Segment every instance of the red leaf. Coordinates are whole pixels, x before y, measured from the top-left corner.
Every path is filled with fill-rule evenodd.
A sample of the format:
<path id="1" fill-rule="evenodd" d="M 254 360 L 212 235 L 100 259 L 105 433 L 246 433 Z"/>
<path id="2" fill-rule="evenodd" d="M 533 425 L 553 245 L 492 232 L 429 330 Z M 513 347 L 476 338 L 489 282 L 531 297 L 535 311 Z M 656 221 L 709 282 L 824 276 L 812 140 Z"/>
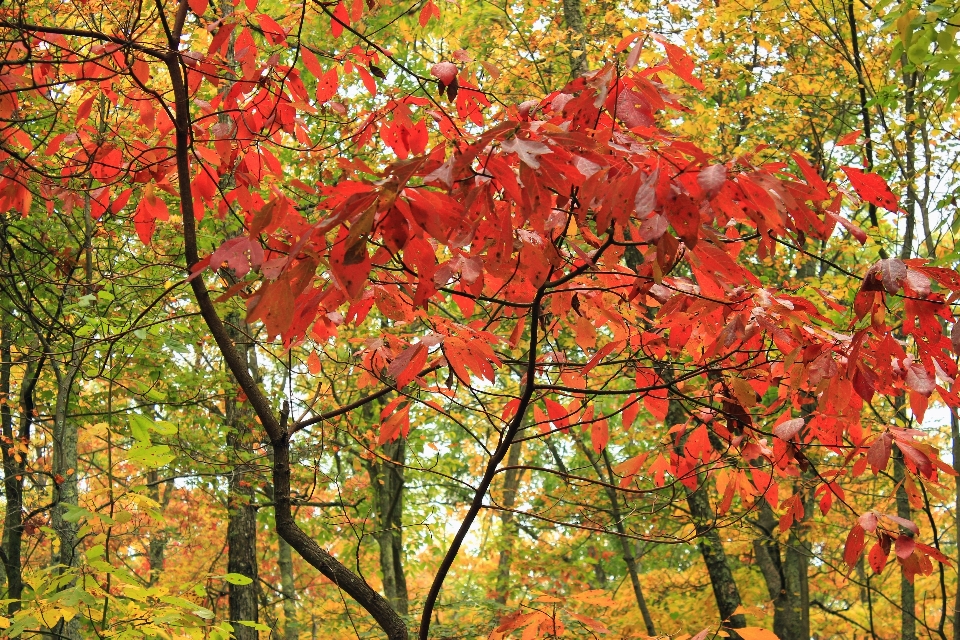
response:
<path id="1" fill-rule="evenodd" d="M 360 76 L 363 83 L 368 92 L 373 96 L 377 96 L 377 85 L 372 75 L 364 68 L 356 65 L 356 71 Z"/>
<path id="2" fill-rule="evenodd" d="M 898 200 L 882 177 L 874 173 L 866 173 L 853 167 L 841 166 L 859 196 L 866 201 L 896 213 L 899 209 Z"/>
<path id="3" fill-rule="evenodd" d="M 950 565 L 951 561 L 937 549 L 921 543 L 914 543 L 917 550 L 939 562 L 945 564 Z"/>
<path id="4" fill-rule="evenodd" d="M 711 198 L 715 196 L 726 182 L 727 176 L 727 167 L 723 164 L 716 164 L 704 168 L 697 174 L 697 182 L 707 198 Z"/>
<path id="5" fill-rule="evenodd" d="M 844 548 L 844 562 L 849 566 L 854 566 L 861 555 L 865 546 L 864 537 L 864 530 L 859 524 L 855 524 L 849 533 Z"/>
<path id="6" fill-rule="evenodd" d="M 318 81 L 324 73 L 319 61 L 317 57 L 308 49 L 305 46 L 300 48 L 300 53 L 305 67 Z"/>
<path id="7" fill-rule="evenodd" d="M 409 418 L 409 409 L 410 405 L 406 404 L 403 408 L 390 414 L 382 423 L 380 429 L 380 434 L 378 440 L 378 444 L 382 444 L 396 440 L 399 435 L 407 435 L 410 427 Z"/>
<path id="8" fill-rule="evenodd" d="M 813 198 L 816 200 L 825 200 L 829 198 L 829 194 L 827 190 L 827 186 L 820 175 L 807 160 L 795 152 L 792 157 L 802 172 L 808 186 L 814 190 Z"/>
<path id="9" fill-rule="evenodd" d="M 683 49 L 662 39 L 658 38 L 661 44 L 666 50 L 670 67 L 676 75 L 692 86 L 702 91 L 705 87 L 701 81 L 693 75 L 694 67 L 694 62 Z"/>
<path id="10" fill-rule="evenodd" d="M 349 25 L 350 22 L 347 10 L 343 2 L 340 2 L 334 10 L 331 20 L 331 32 L 334 38 L 339 38 L 343 31 L 345 25 Z"/>
<path id="11" fill-rule="evenodd" d="M 871 446 L 867 453 L 866 458 L 872 468 L 875 475 L 878 471 L 886 468 L 891 452 L 891 446 L 892 436 L 888 433 L 883 433 Z"/>
<path id="12" fill-rule="evenodd" d="M 622 423 L 624 430 L 628 430 L 632 426 L 639 411 L 639 404 L 634 394 L 631 394 L 624 403 L 624 407 L 622 411 Z"/>
<path id="13" fill-rule="evenodd" d="M 615 53 L 620 53 L 625 50 L 632 43 L 644 33 L 641 32 L 636 32 L 631 34 L 624 37 L 618 44 L 615 49 Z"/>
<path id="14" fill-rule="evenodd" d="M 288 331 L 293 321 L 295 306 L 294 296 L 287 278 L 282 277 L 274 282 L 267 282 L 262 285 L 255 296 L 251 297 L 248 303 L 253 305 L 248 308 L 247 320 L 249 324 L 262 319 L 268 338 L 284 334 Z"/>
<path id="15" fill-rule="evenodd" d="M 862 134 L 862 130 L 858 129 L 843 136 L 836 142 L 836 146 L 845 146 L 853 144 L 857 142 Z"/>
<path id="16" fill-rule="evenodd" d="M 189 0 L 189 7 L 196 15 L 201 16 L 205 13 L 208 7 L 208 0 Z"/>
<path id="17" fill-rule="evenodd" d="M 371 268 L 371 262 L 367 251 L 365 238 L 361 238 L 356 242 L 348 246 L 348 230 L 342 227 L 330 252 L 330 269 L 331 273 L 344 292 L 352 299 L 357 299 L 364 288 Z"/>
<path id="18" fill-rule="evenodd" d="M 317 87 L 316 96 L 318 103 L 322 104 L 327 102 L 336 94 L 339 87 L 339 82 L 337 68 L 333 66 L 331 69 L 317 77 Z"/>
<path id="19" fill-rule="evenodd" d="M 307 362 L 308 369 L 312 375 L 318 375 L 322 369 L 320 360 L 318 355 L 316 351 L 311 351 L 308 357 Z"/>
<path id="20" fill-rule="evenodd" d="M 442 85 L 447 86 L 451 85 L 456 78 L 459 71 L 456 65 L 450 62 L 442 62 L 433 65 L 430 70 L 430 74 L 438 79 L 438 80 Z"/>
<path id="21" fill-rule="evenodd" d="M 439 10 L 432 0 L 429 0 L 420 11 L 419 18 L 419 23 L 421 27 L 425 27 L 433 16 L 439 17 Z"/>
<path id="22" fill-rule="evenodd" d="M 889 549 L 884 549 L 880 542 L 878 540 L 871 549 L 868 556 L 868 561 L 875 574 L 881 574 L 887 562 Z"/>
<path id="23" fill-rule="evenodd" d="M 401 389 L 409 384 L 424 367 L 428 354 L 428 350 L 426 346 L 422 344 L 418 344 L 409 347 L 403 351 L 400 355 L 392 361 L 387 370 L 388 374 L 395 379 L 397 388 Z"/>
<path id="24" fill-rule="evenodd" d="M 74 121 L 78 126 L 83 121 L 87 120 L 92 110 L 93 102 L 97 95 L 95 94 L 81 102 L 77 109 Z"/>
<path id="25" fill-rule="evenodd" d="M 286 32 L 273 18 L 266 14 L 261 14 L 257 17 L 257 21 L 269 42 L 275 45 L 283 44 L 286 40 Z"/>
<path id="26" fill-rule="evenodd" d="M 904 559 L 910 556 L 914 552 L 915 546 L 915 542 L 912 536 L 900 534 L 897 539 L 895 545 L 896 554 L 899 558 Z"/>

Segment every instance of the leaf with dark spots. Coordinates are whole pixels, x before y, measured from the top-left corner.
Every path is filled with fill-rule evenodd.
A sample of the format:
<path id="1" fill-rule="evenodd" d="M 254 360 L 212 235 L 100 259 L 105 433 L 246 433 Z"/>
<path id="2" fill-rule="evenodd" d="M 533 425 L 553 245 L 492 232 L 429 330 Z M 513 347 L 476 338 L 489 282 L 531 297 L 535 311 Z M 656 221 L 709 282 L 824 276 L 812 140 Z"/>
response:
<path id="1" fill-rule="evenodd" d="M 866 173 L 859 169 L 842 165 L 841 168 L 847 176 L 859 196 L 866 201 L 895 213 L 899 210 L 898 200 L 882 177 L 874 173 Z"/>

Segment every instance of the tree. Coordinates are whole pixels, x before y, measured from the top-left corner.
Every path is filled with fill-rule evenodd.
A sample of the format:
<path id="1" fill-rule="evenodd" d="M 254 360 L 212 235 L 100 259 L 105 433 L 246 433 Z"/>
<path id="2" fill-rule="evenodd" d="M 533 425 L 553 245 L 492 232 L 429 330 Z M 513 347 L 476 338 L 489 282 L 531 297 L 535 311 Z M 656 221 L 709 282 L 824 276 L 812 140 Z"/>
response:
<path id="1" fill-rule="evenodd" d="M 848 217 L 861 200 L 896 213 L 900 203 L 882 176 L 852 162 L 842 167 L 847 188 L 823 175 L 800 154 L 720 158 L 668 130 L 669 118 L 687 113 L 670 84 L 705 89 L 686 51 L 665 37 L 626 36 L 616 48 L 620 56 L 533 101 L 496 107 L 468 52 L 456 52 L 429 67 L 387 47 L 383 26 L 415 21 L 424 32 L 440 11 L 432 1 L 407 18 L 407 8 L 347 3 L 280 8 L 251 2 L 220 12 L 202 1 L 113 7 L 90 20 L 30 1 L 0 19 L 9 52 L 0 112 L 4 135 L 0 193 L 5 207 L 28 217 L 84 202 L 84 247 L 94 252 L 92 220 L 125 220 L 127 237 L 137 236 L 149 266 L 186 285 L 174 303 L 198 314 L 232 378 L 223 414 L 245 452 L 270 459 L 269 492 L 276 532 L 297 554 L 361 606 L 390 638 L 407 638 L 408 588 L 402 562 L 409 478 L 436 477 L 465 486 L 454 535 L 428 570 L 417 633 L 428 639 L 446 582 L 500 472 L 505 478 L 503 533 L 526 520 L 615 537 L 646 629 L 651 634 L 657 623 L 646 606 L 631 539 L 663 545 L 697 540 L 723 626 L 746 626 L 727 532 L 739 517 L 756 517 L 769 540 L 772 508 L 796 543 L 811 493 L 820 495 L 822 516 L 843 505 L 844 563 L 855 567 L 873 535 L 869 563 L 880 574 L 892 547 L 903 572 L 904 604 L 913 580 L 944 560 L 931 515 L 932 541 L 909 518 L 908 476 L 931 485 L 949 468 L 903 417 L 895 427 L 862 418 L 880 402 L 921 420 L 932 397 L 956 407 L 954 343 L 945 331 L 960 276 L 948 268 L 909 258 L 909 240 L 899 258 L 881 257 L 857 276 L 827 256 L 826 247 L 848 252 L 867 235 Z M 381 595 L 360 572 L 362 536 L 354 543 L 356 558 L 324 548 L 296 512 L 315 490 L 299 476 L 303 461 L 341 465 L 341 448 L 367 470 L 380 559 Z M 244 459 L 230 475 L 230 619 L 259 625 L 255 600 L 257 557 L 234 563 L 257 542 L 252 463 Z M 64 371 L 55 361 L 54 471 L 76 483 L 77 444 L 66 430 L 72 385 L 91 340 L 80 335 Z M 843 306 L 827 291 L 783 287 L 778 256 L 805 256 L 841 273 L 852 294 Z M 502 635 L 523 627 L 556 637 L 562 624 L 601 625 L 559 597 L 543 596 L 544 609 L 505 617 L 493 631 Z M 894 481 L 901 486 L 896 515 L 846 500 L 841 483 L 885 471 L 895 450 Z M 603 496 L 605 507 L 572 499 L 558 519 L 544 499 L 519 508 L 515 497 L 525 470 L 533 486 Z M 642 498 L 656 501 L 649 519 L 668 509 L 684 512 L 685 529 L 627 526 L 625 515 Z M 54 509 L 62 564 L 73 581 L 79 532 L 63 499 Z M 456 473 L 447 474 L 408 442 L 422 434 L 430 445 L 460 450 Z M 777 565 L 771 544 L 758 544 L 761 570 Z M 496 576 L 511 576 L 511 556 L 505 546 Z M 61 625 L 82 623 L 68 611 L 59 610 Z M 571 53 L 571 64 L 582 72 L 583 54 Z"/>

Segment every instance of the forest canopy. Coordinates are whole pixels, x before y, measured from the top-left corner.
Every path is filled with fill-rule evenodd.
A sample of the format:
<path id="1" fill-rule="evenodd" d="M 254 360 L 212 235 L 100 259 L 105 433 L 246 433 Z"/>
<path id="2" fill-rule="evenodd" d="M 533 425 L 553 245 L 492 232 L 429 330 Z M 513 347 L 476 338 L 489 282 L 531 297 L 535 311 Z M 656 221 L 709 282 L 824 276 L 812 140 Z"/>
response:
<path id="1" fill-rule="evenodd" d="M 958 261 L 960 5 L 818 0 L 656 3 L 393 0 L 66 0 L 18 0 L 0 5 L 0 441 L 3 510 L 0 635 L 14 638 L 435 639 L 774 638 L 960 639 L 960 475 Z"/>

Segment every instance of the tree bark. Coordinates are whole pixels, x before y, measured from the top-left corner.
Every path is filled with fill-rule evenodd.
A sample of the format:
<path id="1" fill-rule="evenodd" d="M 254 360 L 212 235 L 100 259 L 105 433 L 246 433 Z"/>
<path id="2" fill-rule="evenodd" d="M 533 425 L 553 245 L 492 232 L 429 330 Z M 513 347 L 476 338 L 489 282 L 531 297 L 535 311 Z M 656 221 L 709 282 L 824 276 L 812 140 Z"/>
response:
<path id="1" fill-rule="evenodd" d="M 588 63 L 586 55 L 586 39 L 584 29 L 584 23 L 581 0 L 564 0 L 563 4 L 565 25 L 571 37 L 570 61 L 571 77 L 575 78 L 580 76 L 588 70 Z"/>
<path id="2" fill-rule="evenodd" d="M 283 597 L 282 607 L 284 612 L 284 619 L 283 636 L 284 640 L 298 640 L 300 633 L 300 627 L 297 619 L 296 598 L 296 592 L 293 567 L 292 550 L 289 544 L 284 539 L 278 538 L 278 563 L 281 579 L 281 593 Z"/>
<path id="3" fill-rule="evenodd" d="M 760 505 L 759 524 L 764 533 L 754 541 L 755 555 L 774 607 L 774 632 L 780 640 L 809 640 L 809 599 L 807 577 L 808 558 L 803 549 L 802 542 L 796 524 L 790 529 L 787 544 L 783 550 L 774 533 L 777 526 L 777 521 L 770 506 L 763 500 Z"/>
<path id="4" fill-rule="evenodd" d="M 245 576 L 253 581 L 248 584 L 230 584 L 228 593 L 230 621 L 234 626 L 235 637 L 239 640 L 257 640 L 258 632 L 253 628 L 235 624 L 239 621 L 259 622 L 258 599 L 258 566 L 256 548 L 257 527 L 256 508 L 252 501 L 253 497 L 250 480 L 250 472 L 242 465 L 237 465 L 230 477 L 228 505 L 229 518 L 227 535 L 228 551 L 227 572 Z"/>
<path id="5" fill-rule="evenodd" d="M 55 364 L 53 368 L 56 378 L 56 393 L 53 432 L 53 460 L 52 469 L 54 476 L 55 505 L 52 510 L 52 525 L 57 534 L 59 544 L 56 559 L 62 573 L 77 566 L 77 534 L 80 523 L 63 518 L 70 508 L 78 506 L 78 447 L 79 431 L 77 422 L 70 420 L 67 416 L 75 381 L 79 372 L 82 356 L 77 344 L 64 368 Z M 67 622 L 61 621 L 56 626 L 56 633 L 71 640 L 79 640 L 79 616 Z"/>
<path id="6" fill-rule="evenodd" d="M 955 531 L 960 531 L 960 423 L 955 409 L 950 409 L 950 423 L 951 427 L 953 468 L 958 474 L 955 478 Z M 954 623 L 953 636 L 954 640 L 960 640 L 960 583 L 958 583 L 954 607 Z M 957 555 L 958 566 L 960 566 L 960 544 L 958 544 Z"/>
<path id="7" fill-rule="evenodd" d="M 229 478 L 227 503 L 228 517 L 227 539 L 228 547 L 227 571 L 245 576 L 252 581 L 247 584 L 229 584 L 228 593 L 230 620 L 234 625 L 236 640 L 257 640 L 258 632 L 253 628 L 236 624 L 237 620 L 259 622 L 259 579 L 257 549 L 257 507 L 255 503 L 253 490 L 254 474 L 252 467 L 243 460 L 238 460 Z M 227 439 L 238 456 L 242 456 L 247 444 L 249 428 L 253 420 L 252 412 L 234 396 L 229 396 L 225 404 L 226 423 L 229 429 Z M 227 325 L 233 341 L 237 346 L 245 366 L 255 380 L 259 380 L 248 327 L 237 314 L 232 314 L 228 319 Z"/>
<path id="8" fill-rule="evenodd" d="M 19 408 L 18 430 L 14 434 L 13 427 L 14 423 L 7 404 L 3 405 L 2 434 L 5 442 L 1 448 L 4 473 L 4 491 L 6 500 L 2 541 L 3 559 L 7 585 L 7 598 L 14 600 L 7 606 L 9 615 L 21 609 L 20 599 L 23 592 L 22 561 L 22 541 L 24 528 L 23 515 L 23 490 L 27 458 L 26 445 L 30 442 L 34 402 L 34 391 L 39 379 L 43 359 L 27 361 L 20 386 L 18 402 Z M 15 442 L 23 446 L 18 457 L 10 454 L 10 444 Z M 5 363 L 10 361 L 10 354 L 5 352 L 3 356 Z M 9 324 L 3 330 L 9 330 Z"/>
<path id="9" fill-rule="evenodd" d="M 702 474 L 698 474 L 698 485 L 696 489 L 690 489 L 684 485 L 687 503 L 697 534 L 697 544 L 704 561 L 721 618 L 728 627 L 736 629 L 746 627 L 746 620 L 744 614 L 734 614 L 742 602 L 738 587 L 734 578 L 718 532 L 715 527 L 716 513 L 710 503 L 706 479 Z M 675 400 L 671 400 L 668 405 L 667 425 L 672 426 L 683 422 L 685 418 L 682 406 Z"/>
<path id="10" fill-rule="evenodd" d="M 591 463 L 600 480 L 606 484 L 605 489 L 610 503 L 611 513 L 622 555 L 638 606 L 648 634 L 652 637 L 656 635 L 655 625 L 644 597 L 639 579 L 639 574 L 635 556 L 628 540 L 616 489 L 612 488 L 615 478 L 608 454 L 604 451 L 602 455 L 604 467 L 600 465 L 600 456 L 593 456 L 579 437 L 577 443 L 586 457 Z"/>
<path id="11" fill-rule="evenodd" d="M 391 640 L 407 640 L 408 634 L 405 622 L 392 608 L 387 600 L 370 587 L 362 578 L 352 572 L 323 549 L 317 543 L 298 527 L 293 517 L 291 507 L 290 462 L 289 436 L 284 435 L 272 442 L 274 453 L 273 481 L 275 496 L 275 514 L 278 532 L 297 553 L 361 605 L 370 613 Z M 279 426 L 286 435 L 286 427 L 284 419 Z"/>
<path id="12" fill-rule="evenodd" d="M 167 532 L 162 529 L 158 531 L 151 531 L 147 550 L 150 566 L 149 583 L 152 587 L 157 581 L 164 568 L 165 556 L 165 551 L 168 540 Z M 147 475 L 149 496 L 160 506 L 161 513 L 165 510 L 170 501 L 173 489 L 173 481 L 169 480 L 158 484 L 159 474 L 156 470 L 150 470 Z M 166 489 L 161 489 L 165 483 Z"/>
<path id="13" fill-rule="evenodd" d="M 901 590 L 901 640 L 917 640 L 916 630 L 915 592 L 913 583 L 908 580 L 901 574 L 900 580 Z M 903 456 L 899 449 L 894 446 L 893 457 L 893 463 L 894 479 L 897 484 L 896 499 L 897 513 L 898 517 L 910 520 L 911 516 L 911 510 L 907 493 L 903 483 L 906 472 Z"/>
<path id="14" fill-rule="evenodd" d="M 502 504 L 505 510 L 501 512 L 501 531 L 500 552 L 497 573 L 495 602 L 505 606 L 509 598 L 510 586 L 510 575 L 513 558 L 513 549 L 518 533 L 518 529 L 515 523 L 515 515 L 512 511 L 516 504 L 516 497 L 523 470 L 510 468 L 504 474 L 504 482 Z M 510 447 L 507 458 L 507 467 L 514 467 L 519 464 L 522 451 L 522 442 L 513 442 Z"/>
<path id="15" fill-rule="evenodd" d="M 686 489 L 687 502 L 697 533 L 697 543 L 709 575 L 713 592 L 721 617 L 729 627 L 736 629 L 746 626 L 744 614 L 733 614 L 741 604 L 741 598 L 719 535 L 714 526 L 716 514 L 710 503 L 705 482 L 701 481 L 696 490 Z"/>
<path id="16" fill-rule="evenodd" d="M 374 494 L 377 519 L 377 538 L 384 594 L 386 598 L 400 615 L 408 615 L 408 596 L 403 564 L 402 527 L 404 481 L 403 468 L 405 457 L 405 442 L 402 437 L 391 443 L 385 443 L 381 449 L 386 460 L 376 459 L 369 465 L 368 469 Z"/>

